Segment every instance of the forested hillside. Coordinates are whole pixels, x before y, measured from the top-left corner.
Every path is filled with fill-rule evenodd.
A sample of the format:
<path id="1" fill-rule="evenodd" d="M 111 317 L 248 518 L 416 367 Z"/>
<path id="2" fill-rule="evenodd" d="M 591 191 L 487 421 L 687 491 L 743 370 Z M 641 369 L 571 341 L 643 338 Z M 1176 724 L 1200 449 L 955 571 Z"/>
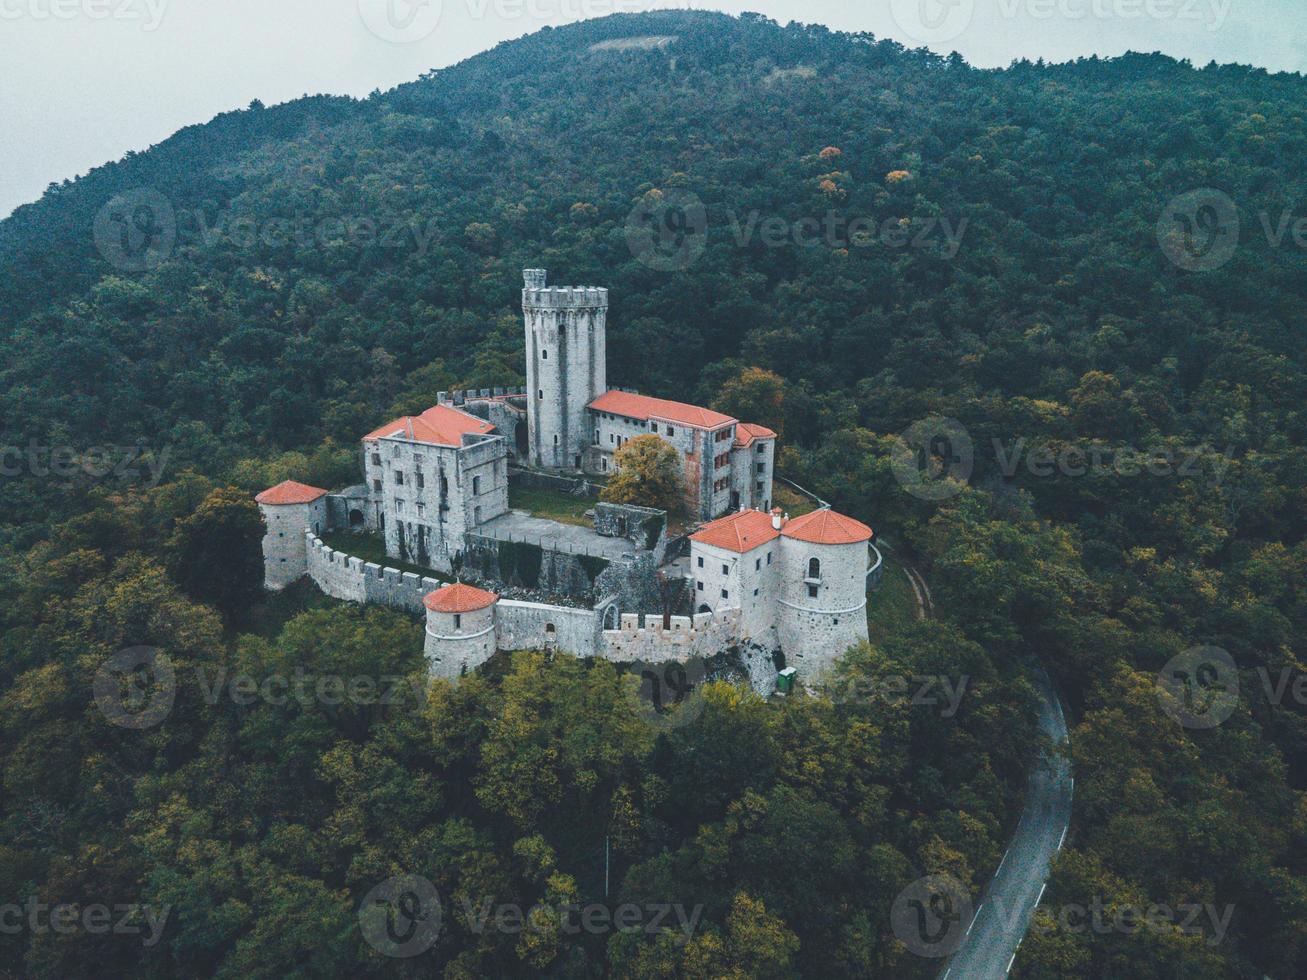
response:
<path id="1" fill-rule="evenodd" d="M 909 951 L 890 928 L 890 903 L 922 874 L 949 873 L 978 891 L 1000 860 L 1036 752 L 1028 665 L 1044 663 L 1069 702 L 1076 810 L 1045 907 L 1228 907 L 1228 929 L 1051 927 L 1025 940 L 1014 977 L 1289 977 L 1307 957 L 1307 735 L 1302 677 L 1307 595 L 1304 335 L 1307 331 L 1307 80 L 1144 55 L 988 71 L 866 36 L 698 13 L 654 13 L 547 30 L 365 101 L 320 97 L 226 115 L 61 187 L 0 223 L 0 447 L 0 714 L 0 902 L 141 903 L 173 909 L 160 937 L 0 930 L 0 975 L 189 975 L 934 976 L 939 963 Z M 847 659 L 846 679 L 936 675 L 969 680 L 957 715 L 883 695 L 764 701 L 710 684 L 697 717 L 665 730 L 642 719 L 613 667 L 519 655 L 478 679 L 385 706 L 212 698 L 200 680 L 215 673 L 421 676 L 421 628 L 399 615 L 334 606 L 300 591 L 272 602 L 259 595 L 258 520 L 249 493 L 289 477 L 325 486 L 357 479 L 356 439 L 383 418 L 432 405 L 437 390 L 522 383 L 521 268 L 548 267 L 553 282 L 609 286 L 609 381 L 745 413 L 782 430 L 781 471 L 878 529 L 931 583 L 940 619 L 896 627 Z M 486 898 L 526 906 L 602 900 L 604 837 L 611 839 L 612 900 L 704 907 L 694 936 L 482 930 L 466 911 Z M 400 873 L 430 878 L 445 902 L 441 937 L 422 957 L 388 960 L 361 938 L 357 911 L 372 887 Z M 165 649 L 177 668 L 176 705 L 148 732 L 115 727 L 97 708 L 92 679 L 108 657 L 138 645 Z M 1222 722 L 1203 728 L 1159 696 L 1158 671 L 1195 647 L 1229 651 L 1240 701 Z M 975 451 L 967 482 L 912 489 L 894 463 L 899 433 L 936 416 L 957 420 Z M 645 252 L 649 219 L 675 232 Z"/>

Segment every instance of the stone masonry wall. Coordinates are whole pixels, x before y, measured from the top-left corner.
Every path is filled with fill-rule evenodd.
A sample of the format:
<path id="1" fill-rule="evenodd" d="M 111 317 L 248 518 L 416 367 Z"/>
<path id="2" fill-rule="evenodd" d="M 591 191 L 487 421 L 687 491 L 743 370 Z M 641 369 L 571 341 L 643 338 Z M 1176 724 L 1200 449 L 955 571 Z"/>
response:
<path id="1" fill-rule="evenodd" d="M 498 648 L 502 650 L 555 649 L 580 657 L 604 656 L 600 639 L 600 616 L 594 610 L 569 608 L 514 600 L 500 600 L 495 607 Z"/>
<path id="2" fill-rule="evenodd" d="M 424 612 L 423 600 L 426 595 L 440 588 L 444 583 L 435 579 L 380 566 L 329 548 L 310 531 L 305 534 L 309 575 L 322 591 L 333 598 L 360 603 L 374 603 L 413 612 Z"/>
<path id="3" fill-rule="evenodd" d="M 686 660 L 692 657 L 711 657 L 739 644 L 739 609 L 728 609 L 715 614 L 700 614 L 693 617 L 671 617 L 671 629 L 664 629 L 662 616 L 647 616 L 644 627 L 640 627 L 640 616 L 633 614 L 622 614 L 620 630 L 603 630 L 604 657 L 616 661 L 639 661 L 649 663 Z"/>

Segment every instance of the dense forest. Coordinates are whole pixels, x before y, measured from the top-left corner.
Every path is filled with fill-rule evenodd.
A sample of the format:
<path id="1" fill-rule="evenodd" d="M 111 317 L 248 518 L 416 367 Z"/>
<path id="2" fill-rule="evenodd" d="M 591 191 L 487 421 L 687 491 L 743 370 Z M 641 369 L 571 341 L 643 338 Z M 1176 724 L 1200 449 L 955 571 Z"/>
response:
<path id="1" fill-rule="evenodd" d="M 764 19 L 679 12 L 614 17 L 533 35 L 365 101 L 321 96 L 229 114 L 60 186 L 0 224 L 0 903 L 22 905 L 22 929 L 0 921 L 0 976 L 310 976 L 933 977 L 939 962 L 914 955 L 890 929 L 893 898 L 923 874 L 948 873 L 978 892 L 999 862 L 1037 756 L 1031 665 L 1044 665 L 1067 701 L 1076 783 L 1074 820 L 1043 905 L 1230 909 L 1228 929 L 1046 927 L 1029 934 L 1014 977 L 1290 977 L 1307 957 L 1307 738 L 1303 646 L 1307 635 L 1306 250 L 1293 230 L 1307 209 L 1307 83 L 1300 77 L 1144 55 L 989 71 L 882 40 Z M 782 431 L 781 471 L 874 528 L 925 573 L 939 616 L 876 633 L 820 695 L 769 702 L 723 682 L 702 685 L 692 716 L 652 725 L 613 665 L 517 653 L 457 686 L 422 683 L 421 626 L 401 614 L 334 604 L 303 588 L 264 597 L 253 492 L 287 477 L 334 487 L 357 478 L 356 439 L 392 413 L 424 409 L 446 388 L 521 384 L 520 269 L 548 267 L 553 282 L 610 286 L 609 381 L 751 414 Z M 376 886 L 398 874 L 428 878 L 443 902 L 439 935 L 421 956 L 391 959 L 364 940 L 359 910 Z M 176 671 L 175 704 L 147 731 L 116 725 L 97 704 L 96 672 L 121 650 L 163 649 Z M 1180 725 L 1156 682 L 1162 667 L 1192 648 L 1222 648 L 1237 666 L 1238 703 L 1220 725 Z M 975 451 L 960 480 L 911 493 L 895 463 L 901 432 L 934 417 L 957 420 Z M 401 679 L 395 699 L 214 697 L 214 678 L 295 674 Z M 572 930 L 562 905 L 669 904 L 697 917 L 693 930 Z M 1219 261 L 1185 261 L 1176 234 L 1227 235 L 1204 208 L 1189 226 L 1166 219 L 1178 197 L 1199 190 L 1234 211 L 1239 235 Z M 136 932 L 27 926 L 30 904 L 135 906 Z M 968 679 L 956 714 L 893 697 L 876 680 L 917 674 Z M 543 909 L 529 930 L 487 928 L 483 902 Z M 642 249 L 672 206 L 686 217 L 670 249 Z M 169 910 L 154 943 L 142 910 Z M 880 693 L 849 699 L 850 680 Z M 1064 465 L 1092 453 L 1108 466 Z"/>

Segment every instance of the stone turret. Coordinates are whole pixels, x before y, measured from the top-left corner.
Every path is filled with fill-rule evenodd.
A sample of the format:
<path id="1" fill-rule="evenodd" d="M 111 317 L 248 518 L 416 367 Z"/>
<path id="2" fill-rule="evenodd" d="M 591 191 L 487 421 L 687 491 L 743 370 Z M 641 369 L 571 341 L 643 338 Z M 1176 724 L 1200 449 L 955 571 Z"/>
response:
<path id="1" fill-rule="evenodd" d="M 326 529 L 328 520 L 327 499 L 328 491 L 293 481 L 286 481 L 257 495 L 255 499 L 264 519 L 266 531 L 262 544 L 265 567 L 265 588 L 275 591 L 281 590 L 307 573 L 307 554 L 304 531 L 308 529 L 318 536 Z"/>
<path id="2" fill-rule="evenodd" d="M 500 596 L 462 583 L 446 586 L 426 596 L 424 603 L 427 613 L 425 652 L 431 676 L 455 680 L 487 661 L 496 651 L 496 632 L 495 609 Z"/>
<path id="3" fill-rule="evenodd" d="M 608 289 L 597 287 L 548 287 L 545 270 L 524 270 L 523 306 L 526 340 L 529 460 L 533 466 L 564 470 L 581 470 L 585 450 L 593 441 L 586 407 L 607 390 L 606 371 L 606 321 L 608 306 Z"/>

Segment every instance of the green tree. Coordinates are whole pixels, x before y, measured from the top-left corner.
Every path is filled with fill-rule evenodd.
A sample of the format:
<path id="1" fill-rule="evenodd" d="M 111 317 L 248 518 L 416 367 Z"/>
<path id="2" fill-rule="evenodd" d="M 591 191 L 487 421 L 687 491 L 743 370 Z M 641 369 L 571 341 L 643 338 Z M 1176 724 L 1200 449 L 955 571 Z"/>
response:
<path id="1" fill-rule="evenodd" d="M 663 509 L 673 513 L 682 513 L 685 508 L 685 489 L 680 457 L 674 447 L 658 436 L 651 434 L 636 437 L 619 447 L 614 456 L 617 473 L 611 478 L 599 497 L 606 502 L 638 505 Z"/>
<path id="2" fill-rule="evenodd" d="M 188 594 L 213 603 L 226 613 L 233 614 L 255 603 L 262 592 L 263 564 L 260 547 L 265 528 L 258 508 L 247 494 L 234 488 L 217 488 L 205 499 L 191 516 L 180 522 L 169 543 L 169 571 Z"/>

